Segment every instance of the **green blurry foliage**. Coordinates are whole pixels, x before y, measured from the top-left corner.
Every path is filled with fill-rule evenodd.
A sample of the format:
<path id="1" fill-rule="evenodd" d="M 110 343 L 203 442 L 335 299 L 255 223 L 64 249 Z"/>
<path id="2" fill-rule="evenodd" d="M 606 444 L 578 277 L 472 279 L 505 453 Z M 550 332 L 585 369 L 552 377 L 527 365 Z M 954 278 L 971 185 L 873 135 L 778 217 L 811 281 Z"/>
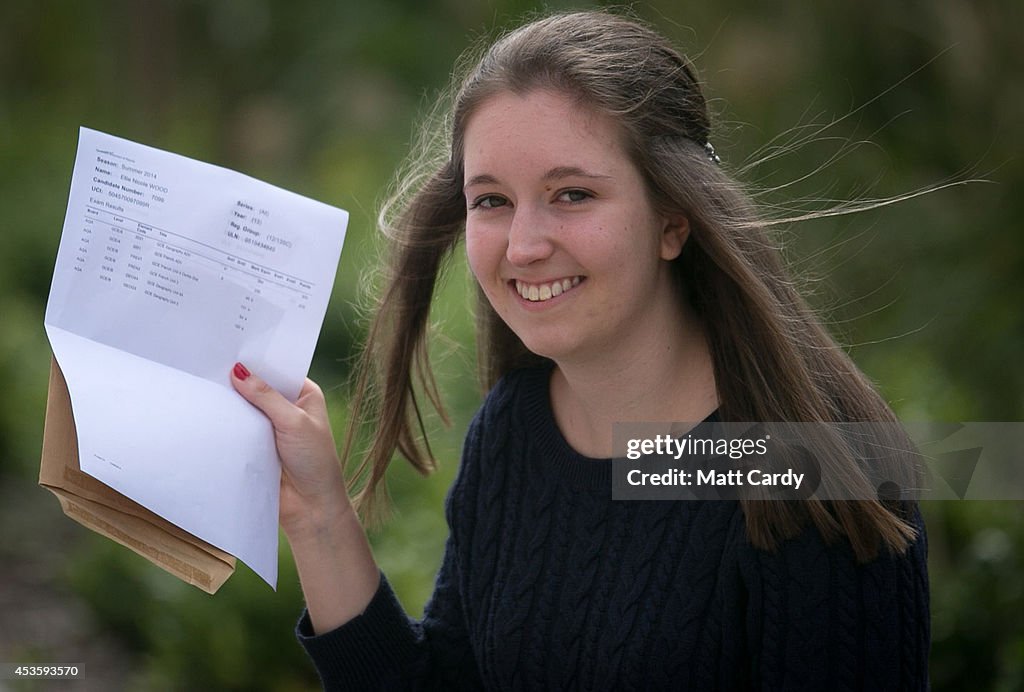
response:
<path id="1" fill-rule="evenodd" d="M 91 536 L 80 545 L 66 575 L 75 591 L 88 602 L 97 621 L 111 634 L 121 640 L 140 665 L 130 680 L 131 688 L 152 690 L 175 689 L 299 690 L 316 688 L 317 678 L 293 634 L 301 594 L 285 540 L 281 545 L 281 571 L 278 592 L 274 592 L 254 574 L 241 565 L 213 598 L 166 573 L 109 540 Z"/>
<path id="2" fill-rule="evenodd" d="M 774 213 L 784 215 L 828 206 L 835 200 L 892 196 L 951 180 L 984 177 L 991 181 L 938 192 L 875 211 L 780 228 L 780 239 L 815 307 L 906 420 L 1024 420 L 1024 371 L 1017 356 L 1024 339 L 1024 245 L 1021 241 L 1024 133 L 1024 59 L 1016 34 L 1024 22 L 1024 6 L 1011 0 L 819 4 L 780 2 L 679 3 L 661 0 L 632 6 L 695 57 L 719 122 L 713 142 L 730 170 L 762 158 L 744 176 Z M 400 0 L 323 2 L 166 0 L 142 3 L 14 0 L 0 5 L 0 197 L 3 201 L 0 270 L 0 490 L 33 496 L 45 521 L 5 521 L 1 571 L 34 560 L 29 532 L 61 520 L 56 502 L 35 485 L 49 360 L 42 320 L 80 124 L 239 170 L 352 212 L 349 234 L 311 375 L 326 389 L 336 433 L 345 430 L 348 374 L 365 325 L 358 297 L 376 260 L 375 209 L 458 53 L 473 40 L 541 5 L 523 0 Z M 282 544 L 280 588 L 275 594 L 243 566 L 213 598 L 179 582 L 123 548 L 81 530 L 69 531 L 62 568 L 38 585 L 39 593 L 68 593 L 91 614 L 95 639 L 116 641 L 131 689 L 315 689 L 316 677 L 291 633 L 303 603 L 286 545 Z M 935 689 L 1024 689 L 1024 601 L 1020 579 L 1024 541 L 1020 502 L 928 504 L 933 605 L 932 679 Z M 450 429 L 430 419 L 440 472 L 424 480 L 399 461 L 389 478 L 396 519 L 371 537 L 379 560 L 412 615 L 422 613 L 447 534 L 442 503 L 458 462 L 462 432 L 481 398 L 475 382 L 470 309 L 475 291 L 463 265 L 456 262 L 438 305 L 432 348 L 452 416 Z M 63 634 L 54 631 L 52 640 L 25 642 L 15 649 L 46 662 Z M 18 623 L 19 611 L 0 616 L 0 644 Z"/>
<path id="3" fill-rule="evenodd" d="M 934 689 L 960 689 L 981 688 L 1006 692 L 1024 689 L 1024 631 L 1019 618 L 1024 600 L 1024 584 L 1019 577 L 1024 566 L 1024 532 L 1020 523 L 1021 503 L 971 501 L 959 503 L 932 503 L 924 509 L 929 524 L 929 561 L 932 572 L 932 621 L 933 643 L 930 670 Z"/>

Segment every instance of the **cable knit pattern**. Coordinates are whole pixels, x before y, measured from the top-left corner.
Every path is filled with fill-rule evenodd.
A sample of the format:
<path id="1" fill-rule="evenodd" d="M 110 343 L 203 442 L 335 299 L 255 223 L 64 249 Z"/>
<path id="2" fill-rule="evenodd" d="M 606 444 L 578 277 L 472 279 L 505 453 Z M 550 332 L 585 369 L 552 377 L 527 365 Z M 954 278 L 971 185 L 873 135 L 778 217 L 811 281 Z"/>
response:
<path id="1" fill-rule="evenodd" d="M 446 512 L 451 531 L 433 595 L 421 623 L 407 618 L 385 578 L 365 612 L 337 630 L 315 636 L 306 613 L 299 622 L 298 637 L 314 662 L 327 689 L 464 689 L 711 690 L 926 689 L 929 641 L 928 586 L 924 532 L 904 556 L 884 556 L 867 565 L 858 565 L 845 541 L 826 546 L 812 527 L 770 554 L 749 545 L 739 504 L 725 501 L 636 502 L 611 500 L 612 461 L 582 457 L 570 448 L 556 427 L 549 402 L 548 369 L 512 372 L 496 386 L 470 426 L 458 476 L 449 493 Z"/>

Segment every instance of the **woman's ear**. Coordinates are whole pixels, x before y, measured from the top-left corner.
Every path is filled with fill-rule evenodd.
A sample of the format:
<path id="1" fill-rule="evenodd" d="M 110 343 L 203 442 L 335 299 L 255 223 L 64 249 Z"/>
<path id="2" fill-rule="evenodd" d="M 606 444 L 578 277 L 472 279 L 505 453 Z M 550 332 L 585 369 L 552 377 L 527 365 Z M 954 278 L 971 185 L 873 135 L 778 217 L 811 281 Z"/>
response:
<path id="1" fill-rule="evenodd" d="M 689 235 L 690 227 L 688 218 L 681 214 L 664 217 L 664 226 L 661 241 L 661 258 L 667 261 L 672 261 L 680 255 Z"/>

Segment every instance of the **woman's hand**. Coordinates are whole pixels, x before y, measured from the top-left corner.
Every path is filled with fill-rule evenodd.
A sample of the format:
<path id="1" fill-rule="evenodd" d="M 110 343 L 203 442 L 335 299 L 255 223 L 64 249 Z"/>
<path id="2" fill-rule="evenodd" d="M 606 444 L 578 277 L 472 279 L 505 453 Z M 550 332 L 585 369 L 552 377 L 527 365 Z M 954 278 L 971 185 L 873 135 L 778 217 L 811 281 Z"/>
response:
<path id="1" fill-rule="evenodd" d="M 240 363 L 236 363 L 231 378 L 235 389 L 268 417 L 273 427 L 282 469 L 280 504 L 280 522 L 291 546 L 314 631 L 324 633 L 344 624 L 364 611 L 380 585 L 380 574 L 362 527 L 349 500 L 328 417 L 323 393 L 315 383 L 307 379 L 296 402 L 292 403 L 260 378 L 252 374 Z"/>
<path id="2" fill-rule="evenodd" d="M 348 509 L 349 500 L 330 425 L 324 395 L 317 384 L 307 378 L 296 402 L 292 403 L 258 376 L 252 374 L 240 362 L 232 370 L 232 384 L 241 395 L 265 414 L 273 426 L 277 448 L 282 464 L 280 503 L 280 524 L 291 540 L 295 533 L 317 529 L 319 523 Z"/>

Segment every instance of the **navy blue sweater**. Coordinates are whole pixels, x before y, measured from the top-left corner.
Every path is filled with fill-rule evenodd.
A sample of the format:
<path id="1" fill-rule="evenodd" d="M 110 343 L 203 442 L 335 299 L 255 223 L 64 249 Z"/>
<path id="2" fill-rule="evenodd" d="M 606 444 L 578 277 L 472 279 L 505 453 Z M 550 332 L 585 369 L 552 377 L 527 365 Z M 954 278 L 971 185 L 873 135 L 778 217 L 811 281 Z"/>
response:
<path id="1" fill-rule="evenodd" d="M 612 501 L 611 461 L 582 457 L 569 446 L 555 425 L 549 398 L 548 369 L 513 372 L 494 388 L 469 428 L 459 473 L 446 503 L 450 534 L 433 595 L 421 623 L 408 619 L 385 579 L 364 613 L 336 630 L 314 637 L 307 613 L 300 622 L 297 635 L 314 662 L 327 689 L 630 689 L 911 690 L 928 688 L 929 603 L 924 530 L 905 556 L 885 555 L 866 565 L 857 565 L 847 542 L 825 545 L 812 527 L 771 554 L 751 547 L 738 503 L 722 501 Z"/>

